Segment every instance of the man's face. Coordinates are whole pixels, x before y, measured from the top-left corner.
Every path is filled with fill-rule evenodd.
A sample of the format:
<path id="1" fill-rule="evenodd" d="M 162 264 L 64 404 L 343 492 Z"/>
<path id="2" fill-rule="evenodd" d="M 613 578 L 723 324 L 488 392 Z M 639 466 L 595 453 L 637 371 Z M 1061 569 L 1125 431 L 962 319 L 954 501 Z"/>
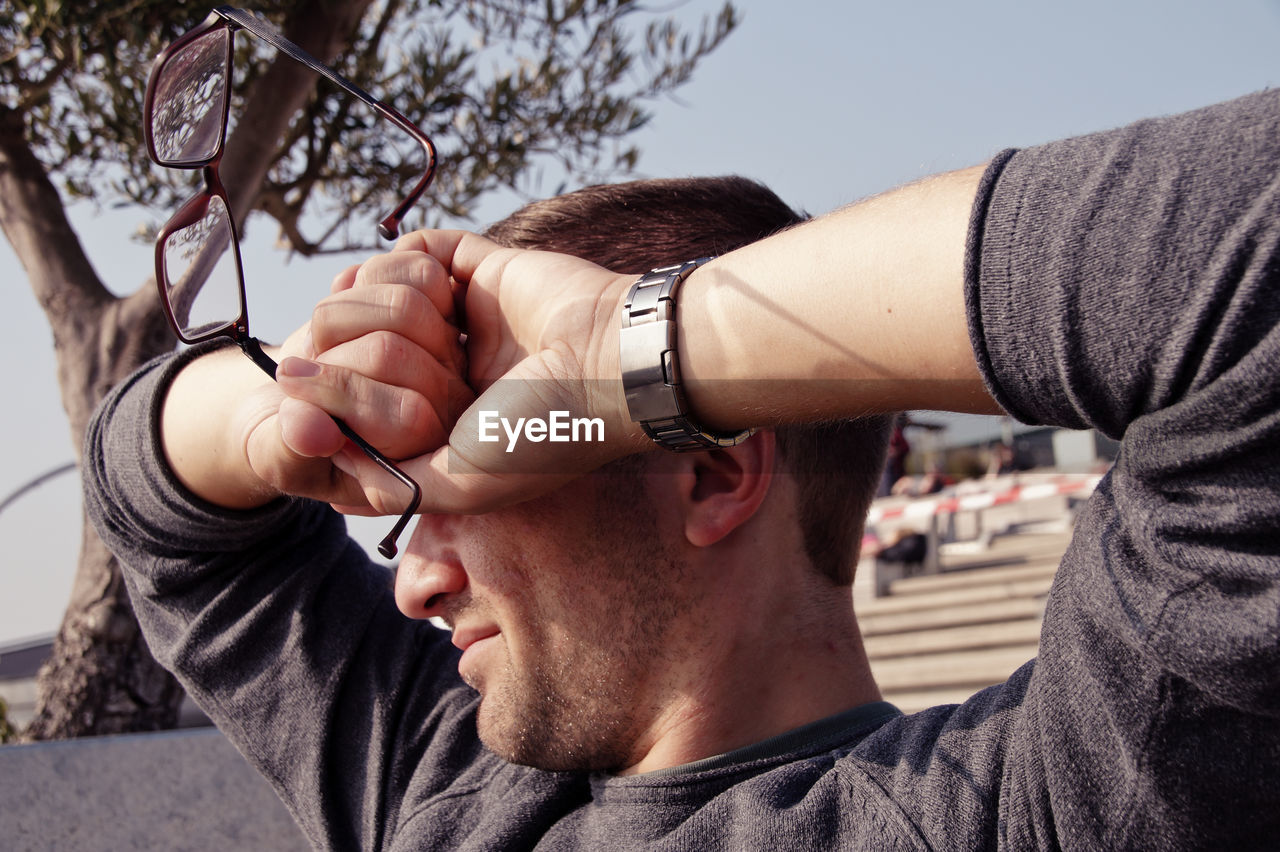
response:
<path id="1" fill-rule="evenodd" d="M 696 605 L 670 537 L 680 531 L 662 528 L 640 475 L 643 464 L 630 463 L 608 467 L 536 500 L 482 516 L 425 516 L 415 531 L 398 576 L 397 600 L 410 616 L 441 615 L 454 629 L 454 643 L 465 649 L 458 671 L 483 696 L 478 716 L 479 735 L 492 750 L 510 761 L 551 769 L 617 769 L 634 763 L 661 711 L 677 649 L 667 633 Z M 450 577 L 450 591 L 428 602 L 408 591 L 417 571 Z"/>

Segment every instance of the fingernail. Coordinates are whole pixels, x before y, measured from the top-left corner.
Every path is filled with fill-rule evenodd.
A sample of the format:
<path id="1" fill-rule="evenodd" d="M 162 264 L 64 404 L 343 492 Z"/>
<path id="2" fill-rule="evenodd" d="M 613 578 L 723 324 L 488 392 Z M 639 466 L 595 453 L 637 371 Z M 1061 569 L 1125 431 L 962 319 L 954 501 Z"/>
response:
<path id="1" fill-rule="evenodd" d="M 278 373 L 292 378 L 314 378 L 320 374 L 322 368 L 320 364 L 312 361 L 296 357 L 290 357 L 283 360 L 278 367 Z"/>

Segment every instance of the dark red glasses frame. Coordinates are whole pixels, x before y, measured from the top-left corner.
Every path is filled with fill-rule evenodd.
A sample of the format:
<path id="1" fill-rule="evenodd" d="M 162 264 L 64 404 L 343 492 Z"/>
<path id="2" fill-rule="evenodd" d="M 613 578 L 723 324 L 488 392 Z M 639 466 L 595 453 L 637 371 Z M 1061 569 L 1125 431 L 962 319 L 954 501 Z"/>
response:
<path id="1" fill-rule="evenodd" d="M 279 34 L 270 25 L 251 14 L 229 6 L 220 6 L 198 27 L 178 38 L 159 55 L 152 69 L 145 98 L 144 133 L 151 160 L 164 167 L 188 170 L 201 169 L 204 189 L 185 203 L 160 231 L 156 244 L 157 282 L 166 316 L 177 337 L 188 345 L 218 338 L 230 338 L 274 381 L 278 365 L 249 333 L 246 292 L 236 224 L 218 170 L 224 147 L 229 114 L 234 33 L 242 28 L 336 84 L 419 141 L 427 155 L 427 170 L 403 201 L 378 226 L 379 235 L 389 240 L 397 237 L 401 221 L 430 185 L 436 169 L 436 149 L 428 136 L 396 110 L 382 103 Z M 239 287 L 239 316 L 234 320 L 192 333 L 186 332 L 170 297 L 174 289 L 167 270 L 166 248 L 173 235 L 202 222 L 215 198 L 225 207 L 229 239 Z M 194 157 L 177 158 L 158 150 L 154 124 L 158 97 L 167 67 L 200 40 L 224 28 L 228 33 L 221 61 L 223 84 L 220 99 L 200 121 L 219 120 L 216 144 Z M 410 502 L 389 534 L 378 545 L 379 552 L 389 559 L 397 553 L 396 541 L 420 506 L 421 490 L 417 483 L 337 417 L 332 418 L 343 434 L 384 470 L 411 490 Z"/>

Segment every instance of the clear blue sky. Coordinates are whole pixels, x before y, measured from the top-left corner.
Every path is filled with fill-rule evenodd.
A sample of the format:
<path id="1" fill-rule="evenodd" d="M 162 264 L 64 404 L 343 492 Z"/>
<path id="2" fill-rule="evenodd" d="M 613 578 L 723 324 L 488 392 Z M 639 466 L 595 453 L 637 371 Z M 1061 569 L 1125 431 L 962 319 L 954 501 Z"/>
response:
<path id="1" fill-rule="evenodd" d="M 655 121 L 639 135 L 643 177 L 738 173 L 765 181 L 795 207 L 816 215 L 926 174 L 981 162 L 1004 147 L 1025 146 L 1208 104 L 1280 83 L 1280 0 L 1223 0 L 1216 2 L 1102 0 L 893 3 L 738 0 L 744 23 L 675 100 L 655 105 Z M 0 277 L 9 296 L 9 319 L 0 340 L 0 355 L 8 365 L 0 496 L 71 457 L 71 446 L 57 394 L 50 332 L 6 243 L 0 242 Z M 71 475 L 35 491 L 0 517 L 0 642 L 55 630 L 67 596 L 80 539 L 79 485 Z M 265 320 L 255 306 L 256 332 L 271 339 L 298 324 L 343 261 L 295 262 L 283 268 L 264 245 L 255 245 L 245 257 L 251 294 L 265 283 L 299 311 Z M 73 215 L 100 274 L 119 292 L 133 289 L 149 274 L 150 250 L 127 243 L 140 220 L 133 212 L 78 208 Z M 481 222 L 504 216 L 511 202 L 495 200 L 483 209 Z M 691 20 L 717 3 L 696 0 L 679 8 Z"/>

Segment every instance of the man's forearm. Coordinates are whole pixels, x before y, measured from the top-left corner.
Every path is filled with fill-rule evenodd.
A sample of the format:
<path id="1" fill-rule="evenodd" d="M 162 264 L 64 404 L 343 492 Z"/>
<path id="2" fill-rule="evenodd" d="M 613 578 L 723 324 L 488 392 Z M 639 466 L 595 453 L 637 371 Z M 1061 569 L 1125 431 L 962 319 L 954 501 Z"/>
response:
<path id="1" fill-rule="evenodd" d="M 677 291 L 677 355 L 693 421 L 718 432 L 921 408 L 993 414 L 1000 411 L 984 387 L 969 337 L 965 302 L 967 237 L 984 166 L 920 181 L 725 255 L 697 269 Z M 516 454 L 477 440 L 477 422 L 464 414 L 450 436 L 449 447 L 405 462 L 423 489 L 423 511 L 478 512 L 526 499 L 623 455 L 654 447 L 631 417 L 620 379 L 620 326 L 624 300 L 635 279 L 565 255 L 505 249 L 481 237 L 461 232 L 419 231 L 402 238 L 397 249 L 421 251 L 438 260 L 465 290 L 471 377 L 485 387 L 475 408 L 505 411 L 505 416 L 545 416 L 549 405 L 602 419 L 606 440 L 589 444 L 523 443 Z M 675 262 L 671 257 L 654 257 L 654 266 Z"/>
<path id="2" fill-rule="evenodd" d="M 272 381 L 235 348 L 226 348 L 193 360 L 172 381 L 163 404 L 160 433 L 165 457 L 172 472 L 192 493 L 213 504 L 230 509 L 248 509 L 263 505 L 279 495 L 253 472 L 246 453 L 246 441 L 253 426 L 272 414 L 279 397 L 272 403 Z"/>
<path id="3" fill-rule="evenodd" d="M 978 167 L 923 180 L 825 216 L 715 260 L 692 274 L 679 292 L 679 354 L 691 405 L 701 423 L 724 429 L 804 419 L 855 416 L 866 412 L 924 408 L 990 413 L 998 410 L 982 385 L 969 339 L 964 302 L 965 245 L 976 189 L 984 169 Z"/>

